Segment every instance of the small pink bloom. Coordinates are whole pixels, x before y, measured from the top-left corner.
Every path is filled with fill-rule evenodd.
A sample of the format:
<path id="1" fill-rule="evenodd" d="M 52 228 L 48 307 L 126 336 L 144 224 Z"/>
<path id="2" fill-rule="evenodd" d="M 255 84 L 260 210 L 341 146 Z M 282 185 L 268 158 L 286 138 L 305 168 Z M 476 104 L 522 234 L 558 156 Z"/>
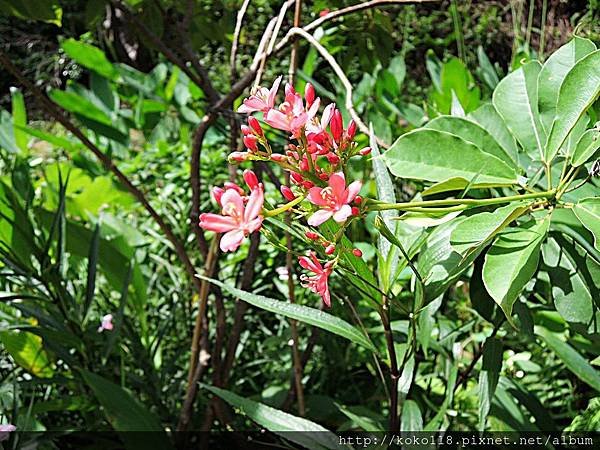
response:
<path id="1" fill-rule="evenodd" d="M 247 125 L 241 125 L 241 129 L 243 136 L 248 136 L 246 135 L 252 134 L 252 129 Z"/>
<path id="2" fill-rule="evenodd" d="M 271 89 L 268 89 L 260 86 L 253 95 L 243 101 L 243 104 L 238 108 L 238 112 L 243 113 L 251 113 L 256 111 L 260 111 L 266 113 L 274 107 L 275 99 L 282 77 L 280 76 L 275 81 Z"/>
<path id="3" fill-rule="evenodd" d="M 320 17 L 323 17 L 329 14 L 330 12 L 330 10 L 328 9 L 324 9 L 320 11 L 319 14 Z"/>
<path id="4" fill-rule="evenodd" d="M 362 251 L 360 249 L 354 248 L 352 251 L 353 255 L 360 258 L 361 256 L 362 258 Z"/>
<path id="5" fill-rule="evenodd" d="M 333 153 L 329 153 L 328 155 L 327 153 L 327 161 L 328 159 L 329 163 L 334 164 L 334 165 L 339 163 L 340 161 L 340 157 Z"/>
<path id="6" fill-rule="evenodd" d="M 310 252 L 309 257 L 305 256 L 299 257 L 299 264 L 305 269 L 314 273 L 316 275 L 310 277 L 304 274 L 300 277 L 303 286 L 320 295 L 324 303 L 327 307 L 331 307 L 330 293 L 328 287 L 328 278 L 332 271 L 331 262 L 326 263 L 323 267 L 316 257 L 315 252 Z"/>
<path id="7" fill-rule="evenodd" d="M 298 137 L 302 129 L 308 122 L 312 120 L 318 111 L 320 102 L 317 98 L 307 111 L 305 110 L 303 101 L 301 97 L 289 83 L 286 87 L 286 97 L 284 102 L 280 105 L 278 109 L 269 109 L 264 120 L 271 126 L 278 129 L 290 132 L 294 138 Z"/>
<path id="8" fill-rule="evenodd" d="M 330 255 L 334 253 L 335 251 L 335 244 L 329 244 L 325 249 L 325 253 L 328 255 Z"/>
<path id="9" fill-rule="evenodd" d="M 221 198 L 221 204 L 222 208 L 221 215 L 209 213 L 204 213 L 200 215 L 200 219 L 199 226 L 206 230 L 224 234 L 221 239 L 220 244 L 221 250 L 225 252 L 236 250 L 241 244 L 245 237 L 261 228 L 263 219 L 261 212 L 263 207 L 264 197 L 262 184 L 257 184 L 250 195 L 245 206 L 244 200 L 240 194 L 236 189 L 227 189 Z M 253 184 L 250 176 L 248 175 L 246 180 L 249 184 Z"/>
<path id="10" fill-rule="evenodd" d="M 113 318 L 113 314 L 108 314 L 104 316 L 103 316 L 101 321 L 101 325 L 99 327 L 97 331 L 100 332 L 105 331 L 103 330 L 109 331 L 113 330 L 114 326 L 112 322 Z"/>
<path id="11" fill-rule="evenodd" d="M 10 433 L 16 431 L 17 427 L 11 424 L 0 424 L 0 442 L 8 439 Z"/>
<path id="12" fill-rule="evenodd" d="M 223 194 L 226 191 L 222 188 L 218 187 L 213 187 L 212 192 L 213 197 L 218 205 L 221 206 L 221 198 Z"/>
<path id="13" fill-rule="evenodd" d="M 353 182 L 346 188 L 345 178 L 343 172 L 339 172 L 331 175 L 326 188 L 314 187 L 309 190 L 308 200 L 315 205 L 321 208 L 308 219 L 308 224 L 312 226 L 318 226 L 327 220 L 332 217 L 337 223 L 343 223 L 346 219 L 352 215 L 352 209 L 349 204 L 354 200 L 361 188 L 362 184 L 359 180 Z"/>

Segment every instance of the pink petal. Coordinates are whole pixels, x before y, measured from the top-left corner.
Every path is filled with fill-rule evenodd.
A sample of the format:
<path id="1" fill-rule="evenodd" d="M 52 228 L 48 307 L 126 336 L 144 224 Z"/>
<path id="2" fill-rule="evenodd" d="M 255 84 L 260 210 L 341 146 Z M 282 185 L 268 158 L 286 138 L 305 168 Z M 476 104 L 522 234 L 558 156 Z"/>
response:
<path id="1" fill-rule="evenodd" d="M 333 214 L 333 217 L 335 221 L 339 223 L 343 223 L 346 219 L 352 215 L 352 208 L 348 205 L 343 205 L 340 209 Z"/>
<path id="2" fill-rule="evenodd" d="M 270 107 L 271 108 L 273 108 L 275 100 L 276 95 L 282 80 L 282 76 L 279 76 L 274 82 L 272 87 L 269 92 L 268 96 L 267 103 Z"/>
<path id="3" fill-rule="evenodd" d="M 308 120 L 312 120 L 316 115 L 318 111 L 320 104 L 320 98 L 317 98 L 313 103 L 307 112 L 308 116 Z"/>
<path id="4" fill-rule="evenodd" d="M 246 228 L 249 233 L 255 232 L 261 228 L 263 220 L 263 218 L 259 216 L 246 224 Z"/>
<path id="5" fill-rule="evenodd" d="M 336 106 L 335 103 L 330 104 L 324 108 L 323 115 L 322 113 L 320 124 L 322 129 L 326 128 L 330 121 Z"/>
<path id="6" fill-rule="evenodd" d="M 243 216 L 244 212 L 244 203 L 242 198 L 240 194 L 237 190 L 233 189 L 227 189 L 225 193 L 221 196 L 222 212 L 225 215 L 233 215 L 231 209 L 240 216 Z"/>
<path id="7" fill-rule="evenodd" d="M 315 273 L 321 273 L 322 271 L 322 266 L 318 262 L 318 260 L 316 264 L 311 258 L 305 256 L 301 256 L 300 258 L 299 256 L 299 264 L 305 269 L 311 271 Z"/>
<path id="8" fill-rule="evenodd" d="M 329 179 L 329 185 L 332 189 L 332 193 L 335 199 L 341 203 L 344 203 L 344 194 L 346 187 L 345 182 L 345 178 L 343 172 L 338 172 L 331 175 Z"/>
<path id="9" fill-rule="evenodd" d="M 262 188 L 258 187 L 258 188 L 252 190 L 251 194 L 248 201 L 244 214 L 244 221 L 248 222 L 256 218 L 260 213 L 263 207 L 264 199 Z"/>
<path id="10" fill-rule="evenodd" d="M 200 215 L 200 221 L 199 226 L 207 231 L 211 231 L 219 233 L 230 231 L 238 227 L 238 223 L 232 217 L 219 215 L 210 213 L 205 213 Z"/>
<path id="11" fill-rule="evenodd" d="M 323 197 L 321 193 L 322 193 L 322 188 L 316 186 L 311 188 L 310 188 L 307 199 L 312 203 L 318 206 L 326 206 L 327 204 L 326 200 Z"/>
<path id="12" fill-rule="evenodd" d="M 328 287 L 328 279 L 326 275 L 322 276 L 319 280 L 317 286 L 318 291 L 321 296 L 323 303 L 329 308 L 331 307 L 331 303 L 330 294 Z"/>
<path id="13" fill-rule="evenodd" d="M 238 108 L 238 112 L 243 113 L 249 113 L 266 109 L 265 107 L 267 106 L 264 101 L 254 96 L 251 96 L 243 101 L 243 104 Z"/>
<path id="14" fill-rule="evenodd" d="M 308 220 L 308 224 L 312 226 L 318 226 L 320 225 L 329 219 L 333 215 L 332 211 L 323 209 L 321 209 L 313 214 Z"/>
<path id="15" fill-rule="evenodd" d="M 220 249 L 224 252 L 235 251 L 240 245 L 244 238 L 244 231 L 237 229 L 239 230 L 233 230 L 226 233 L 222 237 L 220 241 Z"/>
<path id="16" fill-rule="evenodd" d="M 346 190 L 345 203 L 349 203 L 353 201 L 360 191 L 360 190 L 362 186 L 362 182 L 358 180 L 351 183 Z"/>
<path id="17" fill-rule="evenodd" d="M 264 120 L 268 124 L 273 127 L 279 129 L 286 131 L 290 130 L 289 122 L 287 116 L 281 112 L 275 109 L 268 110 L 268 112 Z"/>

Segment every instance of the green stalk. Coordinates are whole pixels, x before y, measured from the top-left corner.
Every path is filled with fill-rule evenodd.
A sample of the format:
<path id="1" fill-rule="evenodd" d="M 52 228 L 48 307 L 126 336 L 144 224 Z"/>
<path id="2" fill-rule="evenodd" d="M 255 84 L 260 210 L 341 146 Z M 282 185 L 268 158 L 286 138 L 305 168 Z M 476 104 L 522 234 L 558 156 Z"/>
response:
<path id="1" fill-rule="evenodd" d="M 450 199 L 412 202 L 394 203 L 390 203 L 380 202 L 376 200 L 369 199 L 367 205 L 369 211 L 392 210 L 413 210 L 420 207 L 451 206 L 459 205 L 476 206 L 481 206 L 505 203 L 530 199 L 541 198 L 552 198 L 556 192 L 555 190 L 518 195 L 486 199 Z"/>
<path id="2" fill-rule="evenodd" d="M 272 217 L 280 214 L 287 211 L 303 201 L 305 198 L 305 196 L 298 196 L 293 200 L 288 203 L 285 204 L 280 207 L 271 210 L 267 210 L 263 212 L 263 216 L 266 217 Z"/>

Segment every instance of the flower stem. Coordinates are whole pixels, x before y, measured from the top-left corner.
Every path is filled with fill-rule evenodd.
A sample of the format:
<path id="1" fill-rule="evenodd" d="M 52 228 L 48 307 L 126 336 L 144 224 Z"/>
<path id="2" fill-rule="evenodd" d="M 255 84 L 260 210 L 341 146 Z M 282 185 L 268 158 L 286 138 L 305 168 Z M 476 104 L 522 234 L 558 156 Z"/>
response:
<path id="1" fill-rule="evenodd" d="M 380 202 L 369 198 L 367 205 L 369 211 L 392 210 L 415 210 L 415 208 L 424 208 L 440 206 L 454 206 L 458 205 L 475 206 L 481 206 L 505 203 L 530 199 L 541 198 L 552 198 L 556 192 L 555 190 L 531 193 L 519 195 L 501 197 L 485 199 L 450 199 L 412 202 L 394 203 L 390 203 Z"/>
<path id="2" fill-rule="evenodd" d="M 306 196 L 298 196 L 293 200 L 277 208 L 270 210 L 266 210 L 262 213 L 264 217 L 272 217 L 280 214 L 292 208 L 303 201 Z"/>

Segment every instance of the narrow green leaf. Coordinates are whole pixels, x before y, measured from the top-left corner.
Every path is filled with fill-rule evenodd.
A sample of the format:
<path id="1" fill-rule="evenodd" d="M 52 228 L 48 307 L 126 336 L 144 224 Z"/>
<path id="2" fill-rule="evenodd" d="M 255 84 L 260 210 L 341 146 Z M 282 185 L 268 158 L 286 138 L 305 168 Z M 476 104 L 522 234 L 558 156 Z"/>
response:
<path id="1" fill-rule="evenodd" d="M 511 321 L 512 307 L 518 296 L 534 274 L 538 266 L 541 242 L 545 239 L 550 223 L 549 215 L 537 222 L 532 222 L 509 230 L 500 236 L 491 247 L 486 255 L 483 270 L 483 281 L 490 295 L 503 310 L 509 321 Z"/>
<path id="2" fill-rule="evenodd" d="M 566 75 L 560 89 L 556 107 L 558 114 L 552 126 L 545 148 L 545 161 L 549 162 L 554 158 L 574 127 L 600 94 L 600 50 L 596 50 L 579 60 Z"/>
<path id="3" fill-rule="evenodd" d="M 583 356 L 567 343 L 560 339 L 558 335 L 540 326 L 535 326 L 535 333 L 543 339 L 546 344 L 563 362 L 570 371 L 581 380 L 596 390 L 600 392 L 600 373 L 591 366 Z"/>
<path id="4" fill-rule="evenodd" d="M 515 167 L 515 160 L 496 142 L 495 138 L 476 122 L 461 117 L 447 116 L 440 116 L 427 123 L 426 128 L 434 129 L 440 131 L 444 131 L 458 136 L 468 142 L 472 143 L 484 152 L 495 156 L 510 166 Z"/>
<path id="5" fill-rule="evenodd" d="M 573 210 L 579 220 L 594 236 L 594 245 L 597 250 L 600 250 L 600 197 L 592 197 L 580 200 L 574 207 Z"/>
<path id="6" fill-rule="evenodd" d="M 15 143 L 23 152 L 27 150 L 28 140 L 27 136 L 19 127 L 25 126 L 27 122 L 27 117 L 23 94 L 17 88 L 11 88 L 12 108 L 12 118 L 14 130 L 13 129 L 14 135 Z"/>
<path id="7" fill-rule="evenodd" d="M 375 414 L 369 411 L 369 415 L 363 415 L 362 413 L 365 408 L 361 407 L 356 407 L 356 409 L 360 408 L 361 413 L 353 411 L 351 407 L 346 407 L 342 405 L 335 403 L 340 412 L 351 420 L 363 430 L 366 431 L 384 432 L 386 430 L 379 421 L 375 419 Z"/>
<path id="8" fill-rule="evenodd" d="M 533 155 L 543 156 L 543 148 L 546 138 L 540 119 L 538 109 L 537 80 L 541 67 L 538 61 L 534 61 L 522 66 L 502 79 L 494 91 L 492 97 L 493 105 L 503 119 L 510 131 L 514 135 L 525 151 Z"/>
<path id="9" fill-rule="evenodd" d="M 103 51 L 96 47 L 86 43 L 71 38 L 65 40 L 61 43 L 61 47 L 71 58 L 84 67 L 110 80 L 115 80 L 118 76 L 118 72 L 112 64 L 108 60 Z"/>
<path id="10" fill-rule="evenodd" d="M 85 118 L 93 120 L 105 126 L 112 127 L 113 123 L 112 119 L 103 111 L 87 99 L 71 91 L 64 91 L 57 89 L 52 89 L 48 95 L 53 101 L 66 110 L 79 115 Z"/>
<path id="11" fill-rule="evenodd" d="M 219 397 L 261 426 L 272 432 L 280 435 L 286 439 L 310 449 L 330 449 L 334 450 L 340 448 L 339 440 L 337 436 L 321 426 L 304 418 L 297 417 L 266 405 L 239 396 L 229 391 L 212 386 L 202 385 L 204 389 L 206 389 Z"/>
<path id="12" fill-rule="evenodd" d="M 418 405 L 415 401 L 411 400 L 406 400 L 402 406 L 401 423 L 400 432 L 419 432 L 423 431 L 423 420 L 422 415 L 420 409 Z"/>
<path id="13" fill-rule="evenodd" d="M 471 180 L 477 175 L 477 183 L 492 183 L 500 185 L 512 185 L 517 183 L 517 174 L 515 170 L 501 160 L 483 151 L 476 146 L 455 135 L 446 132 L 429 129 L 419 129 L 403 135 L 383 154 L 383 158 L 392 174 L 398 177 L 432 181 L 442 181 L 456 177 Z"/>
<path id="14" fill-rule="evenodd" d="M 600 130 L 596 128 L 593 128 L 586 131 L 581 137 L 577 143 L 572 156 L 571 166 L 578 167 L 585 163 L 600 149 Z"/>
<path id="15" fill-rule="evenodd" d="M 85 300 L 83 312 L 82 316 L 85 320 L 94 296 L 96 279 L 97 267 L 99 252 L 100 232 L 100 228 L 99 224 L 96 224 L 92 236 L 87 261 L 88 265 Z"/>
<path id="16" fill-rule="evenodd" d="M 345 321 L 335 316 L 326 313 L 317 309 L 297 304 L 277 300 L 263 296 L 240 290 L 232 286 L 210 278 L 199 275 L 196 276 L 218 286 L 237 298 L 262 309 L 315 326 L 345 338 L 374 352 L 377 352 L 375 348 L 368 338 L 357 329 Z"/>
<path id="17" fill-rule="evenodd" d="M 500 340 L 491 337 L 486 339 L 483 349 L 483 357 L 482 368 L 479 377 L 478 395 L 480 408 L 479 413 L 479 431 L 485 431 L 486 420 L 490 410 L 493 397 L 497 386 L 502 365 L 502 344 Z"/>

